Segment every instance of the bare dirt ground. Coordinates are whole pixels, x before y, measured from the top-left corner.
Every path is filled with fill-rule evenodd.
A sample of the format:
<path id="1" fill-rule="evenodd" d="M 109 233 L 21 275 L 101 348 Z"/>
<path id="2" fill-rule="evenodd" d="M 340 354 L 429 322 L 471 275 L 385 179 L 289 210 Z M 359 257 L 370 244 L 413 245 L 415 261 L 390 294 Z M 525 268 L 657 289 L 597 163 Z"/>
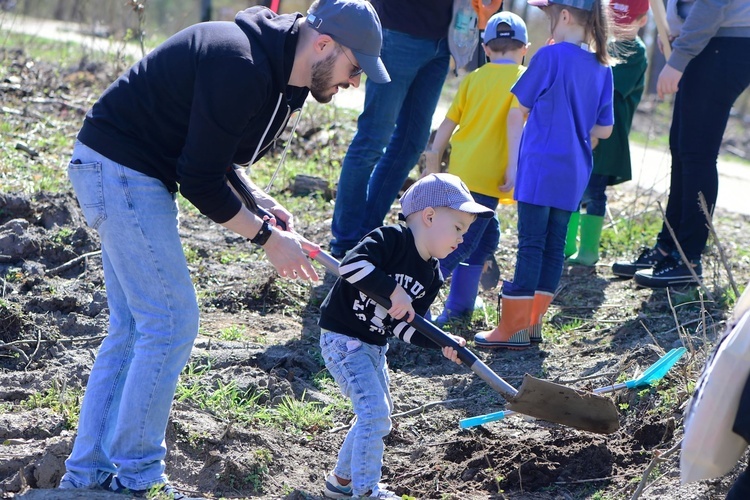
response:
<path id="1" fill-rule="evenodd" d="M 474 351 L 495 371 L 516 387 L 525 373 L 585 389 L 612 383 L 619 377 L 633 378 L 671 347 L 686 345 L 690 352 L 658 388 L 614 394 L 620 409 L 621 430 L 611 435 L 603 436 L 519 417 L 461 431 L 458 420 L 503 409 L 504 399 L 468 370 L 445 361 L 438 351 L 424 350 L 394 341 L 388 354 L 396 414 L 426 406 L 421 412 L 394 417 L 394 431 L 387 437 L 383 480 L 399 493 L 418 498 L 455 499 L 504 498 L 523 499 L 630 498 L 649 464 L 659 454 L 667 454 L 652 472 L 640 498 L 722 499 L 737 472 L 721 479 L 679 486 L 679 452 L 668 453 L 681 439 L 683 413 L 691 386 L 729 311 L 730 283 L 714 239 L 704 259 L 704 281 L 715 302 L 692 290 L 652 291 L 613 277 L 608 266 L 618 255 L 606 254 L 595 268 L 567 267 L 548 318 L 543 346 L 520 352 Z M 2 187 L 0 194 L 0 487 L 2 498 L 22 497 L 30 499 L 111 498 L 103 492 L 64 492 L 55 490 L 75 435 L 74 418 L 57 402 L 29 404 L 64 394 L 81 394 L 109 317 L 96 235 L 84 222 L 71 191 L 24 193 Z M 198 258 L 191 264 L 202 313 L 201 331 L 189 363 L 195 367 L 211 367 L 198 377 L 201 384 L 217 388 L 233 382 L 245 394 L 263 394 L 261 402 L 273 408 L 286 397 L 332 404 L 332 397 L 317 382 L 324 370 L 318 347 L 317 309 L 330 285 L 286 283 L 244 241 L 192 211 L 183 212 L 181 231 L 184 243 Z M 194 403 L 175 401 L 167 433 L 167 471 L 174 485 L 210 498 L 321 498 L 324 477 L 332 467 L 352 413 L 335 409 L 333 426 L 296 430 L 259 421 L 231 421 Z M 2 83 L 2 106 L 22 114 L 4 113 L 3 120 L 54 115 L 75 133 L 85 108 L 76 105 L 109 81 L 98 69 L 29 66 L 23 52 L 13 54 L 18 77 Z M 748 217 L 718 210 L 713 220 L 735 282 L 742 286 L 750 280 Z M 637 236 L 641 219 L 654 212 L 657 195 L 621 188 L 613 191 L 610 206 L 616 226 L 636 228 L 632 250 L 644 241 Z M 331 206 L 310 201 L 311 216 L 300 221 L 299 230 L 311 240 L 324 243 L 329 239 Z M 502 209 L 505 230 L 496 256 L 503 279 L 512 277 L 516 242 L 512 209 Z M 452 328 L 470 340 L 476 331 L 494 326 L 497 289 L 481 291 L 488 310 L 470 323 Z M 28 162 L 50 162 L 54 168 L 67 161 L 63 153 L 41 150 Z M 233 325 L 245 327 L 249 333 L 243 340 L 221 340 L 216 333 Z M 225 262 L 227 250 L 248 252 L 251 256 L 238 262 Z M 295 155 L 303 155 L 307 146 L 304 120 Z M 16 149 L 17 138 L 2 137 L 4 151 Z"/>

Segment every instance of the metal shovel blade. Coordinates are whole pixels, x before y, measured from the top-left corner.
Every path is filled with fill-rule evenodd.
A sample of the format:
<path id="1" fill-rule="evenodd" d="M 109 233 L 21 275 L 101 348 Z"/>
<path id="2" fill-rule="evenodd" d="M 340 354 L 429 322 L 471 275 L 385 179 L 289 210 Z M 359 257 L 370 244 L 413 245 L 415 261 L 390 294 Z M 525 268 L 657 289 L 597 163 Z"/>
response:
<path id="1" fill-rule="evenodd" d="M 607 398 L 588 392 L 578 390 L 534 377 L 526 373 L 518 393 L 508 405 L 511 410 L 537 418 L 600 434 L 610 434 L 619 430 L 619 418 L 614 402 Z"/>

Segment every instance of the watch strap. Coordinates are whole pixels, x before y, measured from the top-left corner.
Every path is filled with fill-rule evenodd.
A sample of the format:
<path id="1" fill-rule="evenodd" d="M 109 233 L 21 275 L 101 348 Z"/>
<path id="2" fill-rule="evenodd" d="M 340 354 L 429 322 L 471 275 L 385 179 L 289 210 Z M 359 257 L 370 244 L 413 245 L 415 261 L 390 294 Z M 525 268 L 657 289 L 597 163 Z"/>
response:
<path id="1" fill-rule="evenodd" d="M 263 220 L 262 224 L 256 235 L 250 239 L 250 242 L 259 246 L 263 246 L 267 242 L 271 235 L 272 231 L 272 227 L 268 224 L 267 220 Z"/>

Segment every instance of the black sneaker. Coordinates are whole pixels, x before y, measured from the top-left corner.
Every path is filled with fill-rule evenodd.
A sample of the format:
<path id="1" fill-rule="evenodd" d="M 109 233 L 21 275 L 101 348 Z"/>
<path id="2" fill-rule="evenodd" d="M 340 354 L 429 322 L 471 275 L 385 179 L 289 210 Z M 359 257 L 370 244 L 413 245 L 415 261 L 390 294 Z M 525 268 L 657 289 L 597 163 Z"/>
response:
<path id="1" fill-rule="evenodd" d="M 109 491 L 119 494 L 129 495 L 136 498 L 147 498 L 152 497 L 161 499 L 186 500 L 206 500 L 199 497 L 189 497 L 181 493 L 168 483 L 157 485 L 147 489 L 139 490 L 130 489 L 121 484 L 116 475 L 112 480 L 109 486 Z"/>
<path id="2" fill-rule="evenodd" d="M 635 283 L 641 286 L 651 288 L 662 288 L 674 286 L 696 286 L 698 285 L 689 269 L 682 260 L 678 260 L 671 256 L 668 256 L 655 265 L 652 269 L 647 269 L 636 272 L 634 276 Z M 699 279 L 702 275 L 702 267 L 698 261 L 693 269 Z"/>
<path id="3" fill-rule="evenodd" d="M 652 268 L 658 263 L 664 260 L 667 256 L 663 254 L 657 247 L 647 248 L 649 247 L 642 247 L 639 256 L 634 261 L 626 262 L 622 261 L 616 262 L 612 265 L 612 271 L 615 276 L 627 278 L 632 278 L 638 271 Z"/>

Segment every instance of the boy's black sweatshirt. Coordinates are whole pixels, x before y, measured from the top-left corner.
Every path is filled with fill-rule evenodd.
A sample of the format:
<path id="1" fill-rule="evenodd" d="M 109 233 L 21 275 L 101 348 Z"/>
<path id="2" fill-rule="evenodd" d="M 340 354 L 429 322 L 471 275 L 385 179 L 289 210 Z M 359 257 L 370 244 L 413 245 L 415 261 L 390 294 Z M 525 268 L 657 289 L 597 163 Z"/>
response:
<path id="1" fill-rule="evenodd" d="M 395 336 L 407 342 L 421 347 L 436 348 L 440 347 L 405 321 L 396 320 L 387 315 L 387 310 L 370 298 L 374 296 L 389 298 L 398 284 L 413 298 L 412 305 L 417 314 L 425 316 L 443 283 L 438 260 L 434 258 L 425 261 L 417 250 L 413 233 L 409 228 L 399 225 L 388 225 L 375 229 L 367 235 L 342 259 L 339 269 L 341 276 L 336 282 L 321 306 L 319 324 L 321 328 L 353 337 L 370 344 L 385 346 L 388 336 Z"/>
<path id="2" fill-rule="evenodd" d="M 254 7 L 238 13 L 234 22 L 212 22 L 196 24 L 174 35 L 123 74 L 106 90 L 88 113 L 78 137 L 80 141 L 115 162 L 161 180 L 171 192 L 179 191 L 204 214 L 219 223 L 229 220 L 240 211 L 241 204 L 226 184 L 225 173 L 234 163 L 243 164 L 258 160 L 269 148 L 286 123 L 289 112 L 302 107 L 309 89 L 287 85 L 292 69 L 299 32 L 297 21 L 302 14 L 278 15 L 263 7 Z"/>

